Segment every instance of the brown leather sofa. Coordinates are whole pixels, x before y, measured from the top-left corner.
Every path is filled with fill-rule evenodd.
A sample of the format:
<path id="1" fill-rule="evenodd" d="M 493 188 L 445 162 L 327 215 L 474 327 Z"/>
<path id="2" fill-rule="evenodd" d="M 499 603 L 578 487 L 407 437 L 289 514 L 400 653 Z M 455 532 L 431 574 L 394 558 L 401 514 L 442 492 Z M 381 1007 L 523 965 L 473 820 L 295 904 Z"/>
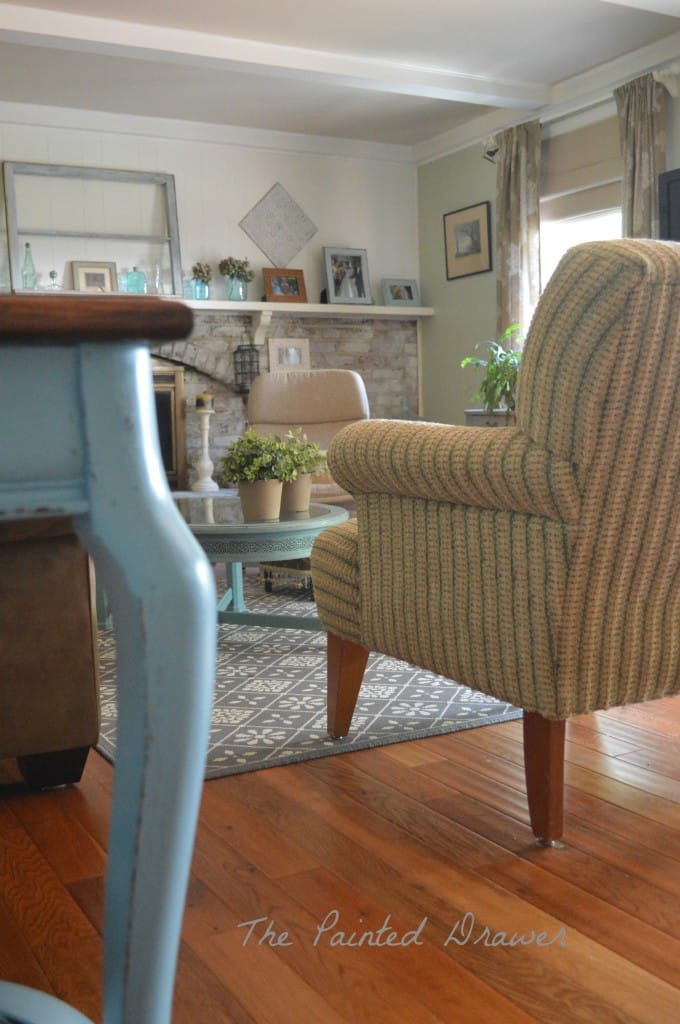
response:
<path id="1" fill-rule="evenodd" d="M 98 740 L 99 712 L 94 585 L 89 557 L 75 535 L 70 518 L 0 523 L 0 758 L 16 758 L 23 777 L 31 787 L 42 788 L 76 782 L 81 778 L 90 747 Z"/>

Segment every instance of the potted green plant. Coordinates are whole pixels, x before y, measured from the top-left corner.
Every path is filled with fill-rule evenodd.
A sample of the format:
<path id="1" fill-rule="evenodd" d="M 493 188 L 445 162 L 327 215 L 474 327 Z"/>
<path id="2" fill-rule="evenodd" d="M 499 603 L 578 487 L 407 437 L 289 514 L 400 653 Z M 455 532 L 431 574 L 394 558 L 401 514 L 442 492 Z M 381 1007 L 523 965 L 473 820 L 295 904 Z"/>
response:
<path id="1" fill-rule="evenodd" d="M 247 296 L 247 283 L 253 280 L 254 272 L 250 267 L 248 259 L 238 259 L 229 257 L 219 261 L 219 272 L 229 279 L 228 300 L 244 301 Z"/>
<path id="2" fill-rule="evenodd" d="M 513 349 L 508 347 L 511 342 L 521 345 L 523 339 L 520 324 L 512 324 L 504 331 L 496 342 L 489 340 L 481 342 L 475 347 L 486 346 L 488 351 L 487 358 L 473 356 L 469 356 L 462 360 L 461 367 L 471 366 L 476 369 L 483 369 L 485 372 L 476 396 L 482 399 L 485 412 L 503 411 L 510 417 L 515 411 L 517 382 L 522 353 L 521 348 Z"/>
<path id="3" fill-rule="evenodd" d="M 258 435 L 249 427 L 243 435 L 229 444 L 220 462 L 222 484 L 237 483 L 244 519 L 248 521 L 274 520 L 279 519 L 283 482 L 295 479 L 296 471 L 286 442 L 275 435 Z"/>
<path id="4" fill-rule="evenodd" d="M 295 478 L 289 482 L 284 482 L 282 494 L 281 507 L 281 512 L 304 512 L 309 510 L 313 474 L 325 466 L 326 458 L 318 443 L 310 441 L 300 428 L 290 431 L 284 436 L 283 440 L 286 445 L 295 473 Z"/>
<path id="5" fill-rule="evenodd" d="M 209 299 L 209 283 L 212 278 L 212 269 L 210 264 L 198 261 L 191 268 L 193 283 L 193 289 L 194 299 Z"/>

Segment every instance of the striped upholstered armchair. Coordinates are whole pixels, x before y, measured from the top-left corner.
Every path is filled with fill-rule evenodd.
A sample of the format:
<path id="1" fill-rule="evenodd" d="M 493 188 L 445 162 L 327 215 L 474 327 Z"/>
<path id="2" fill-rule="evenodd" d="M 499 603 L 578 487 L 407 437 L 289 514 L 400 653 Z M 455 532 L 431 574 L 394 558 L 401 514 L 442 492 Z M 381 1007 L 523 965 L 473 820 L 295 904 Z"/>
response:
<path id="1" fill-rule="evenodd" d="M 680 690 L 680 244 L 626 240 L 579 245 L 564 257 L 542 297 L 528 335 L 519 382 L 516 426 L 500 430 L 375 420 L 347 427 L 335 438 L 328 456 L 334 477 L 356 497 L 358 518 L 320 534 L 311 559 L 318 611 L 328 635 L 328 724 L 334 738 L 348 732 L 369 650 L 383 652 L 448 677 L 524 709 L 525 770 L 532 828 L 539 842 L 553 844 L 563 832 L 564 721 L 573 715 L 673 694 Z"/>

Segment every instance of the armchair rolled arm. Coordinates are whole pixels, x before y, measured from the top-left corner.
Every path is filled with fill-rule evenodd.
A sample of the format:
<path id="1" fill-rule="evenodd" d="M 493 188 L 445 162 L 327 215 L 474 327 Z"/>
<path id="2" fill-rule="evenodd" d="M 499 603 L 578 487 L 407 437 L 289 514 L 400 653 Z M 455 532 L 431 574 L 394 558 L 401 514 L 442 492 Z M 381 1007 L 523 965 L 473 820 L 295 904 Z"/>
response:
<path id="1" fill-rule="evenodd" d="M 580 509 L 580 495 L 574 466 L 534 444 L 528 436 L 517 428 L 477 428 L 388 420 L 371 420 L 356 423 L 342 429 L 334 438 L 329 449 L 328 463 L 334 478 L 353 495 L 385 493 L 497 510 L 516 511 L 568 522 L 577 520 Z"/>

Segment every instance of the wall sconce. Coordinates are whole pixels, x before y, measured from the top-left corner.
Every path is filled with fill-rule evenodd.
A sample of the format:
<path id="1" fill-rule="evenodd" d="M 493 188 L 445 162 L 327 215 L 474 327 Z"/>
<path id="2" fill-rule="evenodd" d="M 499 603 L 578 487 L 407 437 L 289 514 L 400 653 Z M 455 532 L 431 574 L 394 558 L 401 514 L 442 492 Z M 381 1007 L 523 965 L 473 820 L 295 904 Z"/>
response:
<path id="1" fill-rule="evenodd" d="M 483 158 L 495 165 L 498 152 L 499 152 L 499 147 L 495 140 L 494 136 L 488 136 L 483 143 Z"/>
<path id="2" fill-rule="evenodd" d="M 259 375 L 259 352 L 251 341 L 248 345 L 239 345 L 234 351 L 234 372 L 236 389 L 241 394 L 246 396 L 249 392 L 251 383 L 254 378 Z"/>

